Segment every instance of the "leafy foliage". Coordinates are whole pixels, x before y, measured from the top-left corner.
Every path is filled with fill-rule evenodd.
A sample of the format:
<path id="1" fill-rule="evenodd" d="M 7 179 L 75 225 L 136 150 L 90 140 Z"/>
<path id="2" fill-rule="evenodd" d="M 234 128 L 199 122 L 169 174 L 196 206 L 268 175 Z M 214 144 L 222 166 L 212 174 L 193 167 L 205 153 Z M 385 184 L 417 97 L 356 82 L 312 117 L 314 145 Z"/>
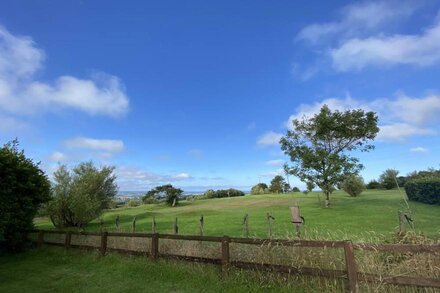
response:
<path id="1" fill-rule="evenodd" d="M 361 194 L 365 189 L 365 184 L 363 178 L 359 176 L 354 175 L 350 175 L 345 178 L 345 179 L 342 184 L 342 189 L 350 195 L 350 196 L 355 197 Z"/>
<path id="2" fill-rule="evenodd" d="M 298 187 L 294 187 L 290 189 L 292 190 L 290 191 L 295 192 L 301 192 L 299 188 Z"/>
<path id="3" fill-rule="evenodd" d="M 377 181 L 376 180 L 372 180 L 366 185 L 366 189 L 379 189 L 381 188 L 381 184 Z"/>
<path id="4" fill-rule="evenodd" d="M 416 174 L 413 174 L 413 178 L 408 180 L 405 186 L 405 190 L 409 199 L 409 200 L 422 202 L 424 203 L 431 204 L 440 205 L 440 170 L 431 170 L 429 171 L 423 171 Z"/>
<path id="5" fill-rule="evenodd" d="M 263 183 L 259 183 L 255 185 L 251 188 L 251 194 L 255 195 L 258 194 L 265 194 L 269 192 L 269 188 L 268 188 L 267 184 Z"/>
<path id="6" fill-rule="evenodd" d="M 0 148 L 0 236 L 5 239 L 7 248 L 12 251 L 18 251 L 24 248 L 27 243 L 27 235 L 29 231 L 33 229 L 33 220 L 41 204 L 49 200 L 50 196 L 50 184 L 47 177 L 37 164 L 25 156 L 23 151 L 18 151 L 18 141 L 14 140 Z"/>
<path id="7" fill-rule="evenodd" d="M 164 185 L 158 186 L 151 190 L 147 192 L 147 194 L 141 199 L 145 203 L 152 203 L 162 198 L 164 198 L 166 203 L 171 206 L 176 205 L 178 204 L 179 198 L 182 194 L 184 190 L 177 188 L 174 187 L 170 184 L 166 184 L 168 185 Z"/>
<path id="8" fill-rule="evenodd" d="M 287 188 L 290 189 L 290 185 L 288 185 L 285 181 L 284 177 L 280 175 L 276 175 L 271 181 L 270 185 L 269 190 L 274 193 L 283 193 Z"/>
<path id="9" fill-rule="evenodd" d="M 322 189 L 326 196 L 326 202 L 328 206 L 331 192 L 336 185 L 344 180 L 347 175 L 356 174 L 363 168 L 358 159 L 351 156 L 347 153 L 354 150 L 369 151 L 375 147 L 368 142 L 375 138 L 379 130 L 377 124 L 378 116 L 373 112 L 366 112 L 361 109 L 356 110 L 338 111 L 332 112 L 327 105 L 324 105 L 318 114 L 311 118 L 294 119 L 292 129 L 280 140 L 282 151 L 291 158 L 292 166 L 285 165 L 285 171 L 289 174 L 299 177 L 304 182 L 312 182 Z"/>
<path id="10" fill-rule="evenodd" d="M 399 172 L 400 171 L 398 171 L 394 169 L 387 169 L 380 175 L 379 179 L 379 183 L 380 183 L 382 188 L 389 190 L 395 188 L 397 188 L 396 179 Z"/>
<path id="11" fill-rule="evenodd" d="M 82 227 L 100 215 L 103 210 L 110 207 L 111 202 L 117 193 L 116 177 L 113 173 L 114 168 L 105 166 L 100 169 L 94 166 L 92 162 L 79 163 L 72 171 L 69 171 L 65 165 L 61 165 L 54 173 L 54 184 L 52 190 L 52 199 L 47 206 L 50 218 L 55 227 L 61 228 L 66 227 Z"/>
<path id="12" fill-rule="evenodd" d="M 242 196 L 246 195 L 242 191 L 235 189 L 231 188 L 229 189 L 221 190 L 217 190 L 215 191 L 211 189 L 204 193 L 204 198 L 218 198 L 233 197 Z"/>

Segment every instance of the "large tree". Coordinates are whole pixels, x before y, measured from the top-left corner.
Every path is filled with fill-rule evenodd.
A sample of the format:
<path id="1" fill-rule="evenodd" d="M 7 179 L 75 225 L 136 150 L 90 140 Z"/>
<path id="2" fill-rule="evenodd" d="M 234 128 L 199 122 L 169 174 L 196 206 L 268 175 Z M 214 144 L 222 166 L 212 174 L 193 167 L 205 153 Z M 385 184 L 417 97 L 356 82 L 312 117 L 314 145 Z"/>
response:
<path id="1" fill-rule="evenodd" d="M 157 199 L 161 198 L 165 198 L 165 202 L 170 206 L 174 206 L 178 204 L 179 197 L 183 194 L 183 190 L 182 189 L 173 187 L 171 184 L 168 184 L 164 185 L 158 186 L 151 190 L 147 192 L 143 199 L 145 202 L 145 199 L 150 198 Z"/>
<path id="2" fill-rule="evenodd" d="M 374 112 L 366 112 L 361 109 L 341 111 L 332 111 L 325 104 L 315 116 L 292 120 L 292 128 L 280 141 L 281 147 L 285 154 L 291 158 L 292 165 L 285 165 L 285 171 L 300 178 L 304 182 L 312 182 L 322 189 L 326 197 L 326 206 L 330 205 L 330 196 L 335 186 L 343 181 L 345 177 L 351 174 L 357 174 L 363 167 L 356 158 L 348 154 L 353 150 L 368 151 L 375 147 L 369 142 L 375 138 L 379 130 L 377 125 L 378 117 Z"/>
<path id="3" fill-rule="evenodd" d="M 397 176 L 399 173 L 399 171 L 394 169 L 387 169 L 381 174 L 379 178 L 379 182 L 382 188 L 389 190 L 395 188 L 397 188 Z"/>
<path id="4" fill-rule="evenodd" d="M 113 174 L 114 168 L 105 166 L 101 168 L 94 166 L 92 162 L 87 162 L 76 165 L 71 172 L 65 165 L 61 165 L 53 174 L 54 182 L 52 189 L 52 199 L 48 204 L 47 210 L 53 225 L 59 228 L 72 226 L 81 227 L 99 216 L 104 209 L 109 208 L 111 200 L 116 196 L 117 192 L 116 176 Z"/>
<path id="5" fill-rule="evenodd" d="M 284 186 L 287 184 L 285 181 L 284 177 L 280 175 L 276 175 L 271 181 L 270 185 L 269 190 L 274 193 L 282 193 L 286 190 L 284 189 L 288 186 Z M 290 189 L 290 186 L 289 187 Z"/>
<path id="6" fill-rule="evenodd" d="M 18 143 L 16 140 L 3 146 L 0 150 L 0 238 L 4 238 L 9 249 L 13 251 L 18 251 L 26 246 L 28 233 L 33 229 L 33 220 L 40 205 L 49 200 L 50 188 L 50 184 L 48 178 L 40 168 L 39 164 L 26 157 L 23 151 L 18 150 Z"/>

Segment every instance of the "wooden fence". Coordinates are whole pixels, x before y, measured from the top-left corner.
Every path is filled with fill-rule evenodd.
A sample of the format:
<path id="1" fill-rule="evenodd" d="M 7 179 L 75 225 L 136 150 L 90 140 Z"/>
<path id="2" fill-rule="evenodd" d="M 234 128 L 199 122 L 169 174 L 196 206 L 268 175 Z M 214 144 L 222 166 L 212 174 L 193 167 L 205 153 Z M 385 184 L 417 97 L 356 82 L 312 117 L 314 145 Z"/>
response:
<path id="1" fill-rule="evenodd" d="M 44 244 L 62 246 L 69 248 L 73 247 L 94 249 L 98 249 L 103 256 L 109 251 L 133 254 L 146 255 L 155 260 L 160 257 L 180 259 L 189 261 L 209 263 L 220 265 L 226 272 L 231 266 L 235 267 L 293 274 L 298 274 L 334 278 L 341 278 L 347 280 L 347 292 L 359 292 L 359 282 L 379 282 L 388 284 L 440 288 L 440 279 L 403 276 L 382 276 L 360 272 L 357 269 L 355 254 L 355 250 L 382 251 L 404 253 L 421 253 L 440 254 L 440 245 L 381 244 L 354 244 L 350 241 L 332 241 L 265 239 L 207 236 L 179 235 L 152 233 L 96 232 L 81 232 L 46 230 L 37 230 L 38 236 L 36 245 L 40 247 Z M 230 253 L 230 243 L 254 245 L 264 245 L 321 248 L 342 249 L 345 257 L 345 270 L 324 269 L 311 267 L 297 267 L 267 263 L 248 262 L 231 260 Z M 221 258 L 212 258 L 161 253 L 159 249 L 159 239 L 167 239 L 187 241 L 214 242 L 221 244 Z M 151 238 L 150 246 L 148 251 L 137 251 L 126 249 L 116 249 L 107 247 L 108 237 Z M 100 245 L 75 245 L 71 243 L 72 235 L 100 237 Z M 65 235 L 64 242 L 52 242 L 45 239 L 45 234 L 58 234 Z"/>

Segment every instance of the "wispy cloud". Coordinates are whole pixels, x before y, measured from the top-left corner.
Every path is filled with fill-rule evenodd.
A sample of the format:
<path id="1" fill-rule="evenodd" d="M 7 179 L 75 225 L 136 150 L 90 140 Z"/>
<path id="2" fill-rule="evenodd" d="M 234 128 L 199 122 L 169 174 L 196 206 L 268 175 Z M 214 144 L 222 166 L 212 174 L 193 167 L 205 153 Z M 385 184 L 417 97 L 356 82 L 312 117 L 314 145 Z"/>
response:
<path id="1" fill-rule="evenodd" d="M 271 166 L 281 166 L 283 165 L 285 161 L 281 159 L 273 159 L 275 160 L 270 160 L 265 162 L 266 165 Z"/>
<path id="2" fill-rule="evenodd" d="M 90 149 L 88 150 L 103 151 L 113 153 L 117 153 L 123 151 L 124 147 L 124 143 L 120 140 L 106 139 L 101 139 L 82 137 L 77 137 L 64 141 L 63 143 L 67 148 Z"/>
<path id="3" fill-rule="evenodd" d="M 202 159 L 204 156 L 204 154 L 202 150 L 198 149 L 192 149 L 188 151 L 188 154 L 192 157 L 196 159 Z"/>
<path id="4" fill-rule="evenodd" d="M 124 115 L 128 110 L 129 101 L 121 81 L 115 76 L 102 73 L 97 73 L 88 79 L 79 78 L 67 75 L 60 76 L 51 82 L 44 82 L 36 80 L 36 73 L 44 67 L 45 54 L 43 50 L 39 49 L 34 41 L 29 36 L 17 36 L 10 33 L 5 27 L 0 26 L 0 110 L 15 115 L 26 115 L 38 113 L 42 111 L 52 111 L 62 109 L 73 109 L 93 115 L 105 115 L 114 117 Z"/>
<path id="5" fill-rule="evenodd" d="M 64 153 L 57 151 L 54 152 L 49 155 L 49 160 L 55 162 L 61 162 L 67 159 L 66 155 Z"/>
<path id="6" fill-rule="evenodd" d="M 410 149 L 411 152 L 418 153 L 427 153 L 429 150 L 426 148 L 422 147 L 418 146 L 420 147 L 415 147 Z"/>
<path id="7" fill-rule="evenodd" d="M 285 174 L 284 169 L 281 168 L 273 171 L 261 173 L 260 172 L 259 176 L 264 177 L 274 177 L 278 175 L 283 175 Z"/>
<path id="8" fill-rule="evenodd" d="M 272 131 L 268 131 L 270 132 L 267 132 L 258 138 L 257 143 L 258 145 L 263 146 L 274 145 L 278 145 L 280 140 L 283 135 L 280 133 L 279 133 Z"/>

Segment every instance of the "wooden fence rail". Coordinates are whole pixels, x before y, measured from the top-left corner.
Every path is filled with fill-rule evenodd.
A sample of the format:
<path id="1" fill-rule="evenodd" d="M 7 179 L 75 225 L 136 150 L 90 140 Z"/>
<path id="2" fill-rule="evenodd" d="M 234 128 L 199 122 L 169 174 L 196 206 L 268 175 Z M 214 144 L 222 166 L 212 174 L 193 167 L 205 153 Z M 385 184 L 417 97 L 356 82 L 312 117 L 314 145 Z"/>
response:
<path id="1" fill-rule="evenodd" d="M 271 239 L 260 239 L 210 236 L 149 233 L 101 232 L 87 232 L 44 230 L 37 230 L 38 236 L 36 241 L 38 248 L 43 244 L 77 248 L 98 249 L 103 256 L 109 251 L 139 255 L 146 255 L 155 260 L 161 257 L 216 264 L 222 266 L 223 271 L 227 271 L 232 266 L 240 268 L 262 270 L 334 278 L 342 278 L 347 280 L 347 292 L 359 292 L 359 281 L 368 282 L 380 282 L 388 284 L 440 288 L 440 279 L 403 276 L 380 276 L 358 272 L 356 263 L 355 250 L 385 251 L 405 253 L 425 253 L 440 254 L 440 245 L 381 244 L 372 244 L 366 243 L 354 244 L 350 241 L 323 241 L 301 240 Z M 230 243 L 257 245 L 286 246 L 300 247 L 327 248 L 343 249 L 345 258 L 345 270 L 337 270 L 303 267 L 299 268 L 290 266 L 265 263 L 235 261 L 230 259 Z M 192 241 L 216 242 L 221 244 L 221 258 L 209 258 L 161 253 L 159 252 L 159 239 L 166 239 Z M 138 251 L 123 249 L 107 248 L 108 237 L 124 237 L 151 238 L 151 244 L 150 251 Z M 100 236 L 100 246 L 86 245 L 75 245 L 71 244 L 72 235 Z M 51 242 L 44 239 L 45 234 L 65 234 L 64 243 Z"/>

